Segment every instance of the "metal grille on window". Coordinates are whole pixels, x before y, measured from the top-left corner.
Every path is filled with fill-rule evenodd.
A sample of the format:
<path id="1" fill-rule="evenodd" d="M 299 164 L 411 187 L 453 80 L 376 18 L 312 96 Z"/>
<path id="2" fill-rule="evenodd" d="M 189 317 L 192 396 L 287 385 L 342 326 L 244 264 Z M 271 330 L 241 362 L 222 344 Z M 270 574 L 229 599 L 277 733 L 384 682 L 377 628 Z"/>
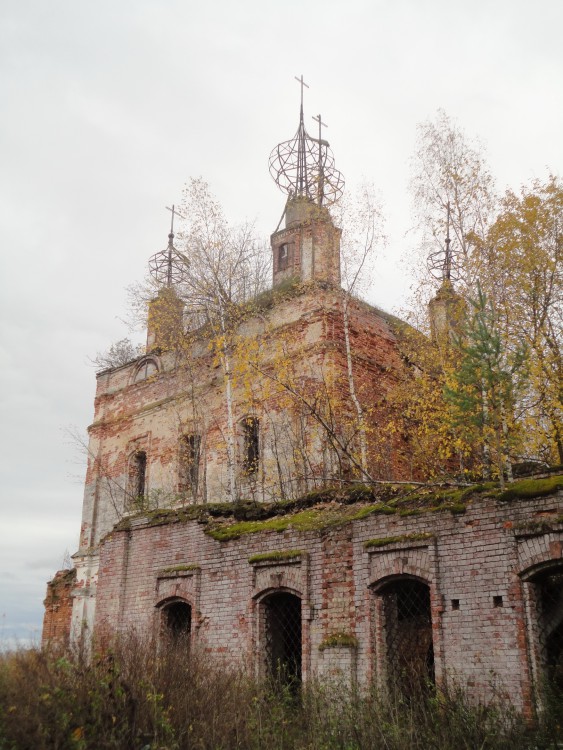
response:
<path id="1" fill-rule="evenodd" d="M 191 631 L 191 606 L 186 602 L 180 601 L 176 601 L 165 607 L 163 611 L 163 618 L 164 630 L 167 637 L 174 641 L 188 638 Z"/>
<path id="2" fill-rule="evenodd" d="M 134 505 L 144 497 L 146 476 L 147 456 L 145 451 L 138 451 L 130 458 L 128 482 L 128 497 L 129 505 Z"/>
<path id="3" fill-rule="evenodd" d="M 244 449 L 243 466 L 245 473 L 249 475 L 257 473 L 259 461 L 259 419 L 252 417 L 248 417 L 243 420 L 243 429 Z"/>
<path id="4" fill-rule="evenodd" d="M 389 686 L 407 694 L 416 693 L 434 681 L 434 661 L 429 587 L 418 581 L 407 579 L 388 584 L 381 592 L 383 602 L 384 624 L 384 637 L 387 660 L 387 674 Z"/>
<path id="5" fill-rule="evenodd" d="M 283 684 L 298 684 L 301 680 L 302 644 L 301 621 L 301 600 L 297 596 L 287 593 L 276 593 L 269 596 L 264 603 L 264 637 L 265 654 L 268 673 L 274 680 Z"/>
<path id="6" fill-rule="evenodd" d="M 538 618 L 537 623 L 537 628 L 540 662 L 546 679 L 551 686 L 563 691 L 563 569 L 556 572 L 544 574 L 535 579 L 536 589 L 536 601 Z"/>
<path id="7" fill-rule="evenodd" d="M 180 447 L 179 491 L 184 493 L 189 492 L 195 497 L 197 495 L 199 476 L 200 450 L 201 446 L 201 436 L 197 434 L 191 434 L 182 436 Z"/>

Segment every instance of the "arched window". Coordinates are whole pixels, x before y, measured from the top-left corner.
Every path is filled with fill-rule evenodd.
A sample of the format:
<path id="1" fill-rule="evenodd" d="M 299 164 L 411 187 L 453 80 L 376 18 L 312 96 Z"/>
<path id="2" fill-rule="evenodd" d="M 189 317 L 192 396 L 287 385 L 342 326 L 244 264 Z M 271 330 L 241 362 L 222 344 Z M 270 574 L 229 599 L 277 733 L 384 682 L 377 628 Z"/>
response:
<path id="1" fill-rule="evenodd" d="M 296 685 L 301 682 L 302 670 L 302 642 L 301 601 L 299 597 L 293 594 L 284 591 L 271 593 L 261 602 L 262 618 L 262 634 L 263 656 L 265 662 L 267 673 L 270 677 L 283 684 Z"/>
<path id="2" fill-rule="evenodd" d="M 409 695 L 416 695 L 434 680 L 434 656 L 429 585 L 415 579 L 402 578 L 393 580 L 377 590 L 376 594 L 381 600 L 382 617 L 379 624 L 382 629 L 381 640 L 385 652 L 384 656 L 388 687 Z"/>
<path id="3" fill-rule="evenodd" d="M 135 373 L 134 380 L 135 383 L 140 382 L 150 377 L 158 372 L 158 366 L 155 360 L 151 359 L 144 359 L 140 364 L 137 369 Z"/>
<path id="4" fill-rule="evenodd" d="M 242 439 L 242 466 L 243 470 L 246 475 L 253 475 L 258 471 L 260 456 L 259 421 L 256 417 L 246 417 L 241 421 Z"/>
<path id="5" fill-rule="evenodd" d="M 132 454 L 129 462 L 128 483 L 128 489 L 127 493 L 130 505 L 137 502 L 144 497 L 146 488 L 146 478 L 147 456 L 146 451 L 140 450 Z"/>
<path id="6" fill-rule="evenodd" d="M 188 434 L 182 436 L 180 441 L 179 470 L 179 489 L 180 493 L 189 493 L 196 497 L 198 489 L 201 440 L 201 435 L 197 434 Z"/>

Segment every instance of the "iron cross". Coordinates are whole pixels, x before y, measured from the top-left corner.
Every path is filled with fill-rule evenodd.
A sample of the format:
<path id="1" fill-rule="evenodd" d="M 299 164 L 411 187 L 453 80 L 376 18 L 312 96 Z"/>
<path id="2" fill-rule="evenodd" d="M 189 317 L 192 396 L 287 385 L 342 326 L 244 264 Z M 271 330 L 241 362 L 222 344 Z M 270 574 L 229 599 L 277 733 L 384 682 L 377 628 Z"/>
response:
<path id="1" fill-rule="evenodd" d="M 313 118 L 319 125 L 319 139 L 318 137 L 319 143 L 320 143 L 322 139 L 321 136 L 321 127 L 327 127 L 326 123 L 322 122 L 322 119 L 320 113 L 319 115 L 313 116 L 312 120 Z"/>
<path id="2" fill-rule="evenodd" d="M 171 211 L 171 223 L 170 234 L 173 234 L 174 218 L 177 212 L 175 210 L 175 206 L 173 203 L 172 208 L 168 207 L 164 207 L 168 210 Z"/>
<path id="3" fill-rule="evenodd" d="M 302 73 L 300 78 L 295 77 L 295 80 L 299 82 L 301 87 L 301 108 L 303 105 L 303 87 L 309 88 L 308 84 L 305 83 L 303 78 L 303 74 Z"/>

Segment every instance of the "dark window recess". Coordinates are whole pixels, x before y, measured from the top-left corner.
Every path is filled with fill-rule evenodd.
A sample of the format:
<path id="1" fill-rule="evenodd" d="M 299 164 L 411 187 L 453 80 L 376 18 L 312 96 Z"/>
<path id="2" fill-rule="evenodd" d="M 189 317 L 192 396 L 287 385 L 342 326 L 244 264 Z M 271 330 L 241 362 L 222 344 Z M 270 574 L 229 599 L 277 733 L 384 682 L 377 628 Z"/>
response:
<path id="1" fill-rule="evenodd" d="M 259 421 L 257 418 L 249 417 L 242 421 L 243 437 L 243 448 L 244 452 L 243 459 L 243 468 L 246 474 L 253 474 L 257 472 L 259 463 Z"/>
<path id="2" fill-rule="evenodd" d="M 284 592 L 271 594 L 264 602 L 264 617 L 265 657 L 268 674 L 277 684 L 293 686 L 298 686 L 301 680 L 302 658 L 301 601 L 296 595 Z"/>
<path id="3" fill-rule="evenodd" d="M 503 597 L 500 595 L 495 595 L 497 596 L 493 596 L 493 605 L 495 608 L 502 607 L 503 605 Z"/>
<path id="4" fill-rule="evenodd" d="M 460 606 L 460 600 L 458 599 L 452 599 L 451 602 L 451 606 L 452 610 L 459 610 Z"/>
<path id="5" fill-rule="evenodd" d="M 406 695 L 417 695 L 434 681 L 434 660 L 430 598 L 430 591 L 428 585 L 415 580 L 405 579 L 390 583 L 381 590 L 380 595 L 383 600 L 384 624 L 389 687 Z"/>
<path id="6" fill-rule="evenodd" d="M 188 603 L 180 601 L 176 601 L 165 607 L 162 612 L 164 629 L 166 636 L 175 641 L 189 636 L 191 631 L 191 608 Z"/>
<path id="7" fill-rule="evenodd" d="M 288 268 L 289 264 L 289 244 L 285 243 L 278 247 L 278 270 L 284 270 Z"/>
<path id="8" fill-rule="evenodd" d="M 199 470 L 201 443 L 201 436 L 197 434 L 190 434 L 182 437 L 180 445 L 179 470 L 179 492 L 190 492 L 195 496 L 198 490 Z"/>
<path id="9" fill-rule="evenodd" d="M 133 456 L 130 463 L 129 478 L 129 494 L 133 501 L 145 495 L 146 465 L 147 467 L 147 456 L 145 451 L 138 451 Z"/>
<path id="10" fill-rule="evenodd" d="M 552 690 L 563 691 L 563 569 L 541 573 L 534 580 L 534 599 L 537 616 L 536 633 L 539 656 L 545 682 Z"/>

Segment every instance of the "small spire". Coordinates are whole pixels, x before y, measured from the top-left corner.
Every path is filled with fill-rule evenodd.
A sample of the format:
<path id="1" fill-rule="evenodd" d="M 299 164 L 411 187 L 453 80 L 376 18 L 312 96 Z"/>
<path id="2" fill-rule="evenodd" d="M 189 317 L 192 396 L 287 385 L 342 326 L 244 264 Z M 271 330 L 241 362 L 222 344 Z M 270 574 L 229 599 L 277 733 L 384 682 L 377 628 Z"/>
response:
<path id="1" fill-rule="evenodd" d="M 451 281 L 451 270 L 450 231 L 450 203 L 448 200 L 447 207 L 447 226 L 445 242 L 445 249 L 444 272 L 443 280 Z"/>
<path id="2" fill-rule="evenodd" d="M 451 213 L 451 206 L 449 200 L 445 206 L 446 210 L 446 234 L 443 247 L 441 246 L 437 249 L 429 254 L 427 262 L 428 268 L 431 273 L 436 279 L 441 281 L 443 286 L 449 286 L 456 277 L 456 271 L 455 260 L 459 253 L 452 246 L 452 241 L 450 237 Z"/>
<path id="3" fill-rule="evenodd" d="M 152 277 L 159 285 L 169 287 L 182 283 L 185 279 L 189 262 L 186 256 L 178 251 L 174 245 L 174 223 L 175 215 L 184 218 L 176 209 L 174 205 L 171 207 L 164 207 L 171 212 L 171 220 L 170 231 L 168 235 L 168 244 L 166 249 L 157 253 L 150 258 L 149 263 L 149 270 Z"/>

